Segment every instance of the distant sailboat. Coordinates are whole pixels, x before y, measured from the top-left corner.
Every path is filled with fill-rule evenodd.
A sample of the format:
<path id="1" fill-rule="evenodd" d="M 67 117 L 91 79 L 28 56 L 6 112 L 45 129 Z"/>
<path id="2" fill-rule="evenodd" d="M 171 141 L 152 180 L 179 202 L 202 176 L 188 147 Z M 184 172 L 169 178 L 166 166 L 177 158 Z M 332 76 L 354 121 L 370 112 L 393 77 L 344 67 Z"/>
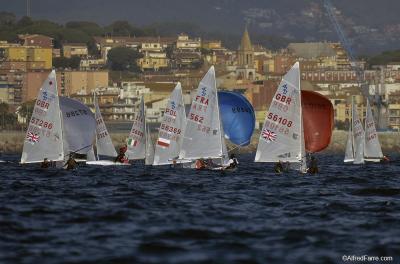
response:
<path id="1" fill-rule="evenodd" d="M 365 161 L 378 162 L 380 162 L 383 158 L 384 157 L 382 151 L 378 136 L 375 125 L 375 122 L 372 113 L 370 104 L 368 98 L 367 101 L 367 109 L 365 123 L 365 138 L 364 157 Z"/>
<path id="2" fill-rule="evenodd" d="M 144 99 L 142 95 L 139 110 L 135 115 L 131 130 L 127 140 L 127 158 L 130 160 L 144 160 L 146 165 L 150 165 L 154 162 L 152 160 L 154 157 L 154 147 L 151 141 L 150 132 L 147 128 L 145 117 Z"/>
<path id="3" fill-rule="evenodd" d="M 347 142 L 345 154 L 344 162 L 352 162 L 355 164 L 364 164 L 364 153 L 365 139 L 365 135 L 361 120 L 359 118 L 357 109 L 354 103 L 354 98 L 352 98 L 352 114 L 351 127 L 349 128 L 349 132 Z"/>
<path id="4" fill-rule="evenodd" d="M 130 165 L 126 163 L 116 162 L 112 160 L 101 160 L 99 156 L 104 156 L 111 157 L 114 159 L 117 155 L 117 153 L 111 139 L 104 121 L 101 114 L 95 90 L 93 99 L 94 99 L 95 112 L 96 124 L 96 142 L 95 140 L 96 148 L 96 157 L 93 150 L 92 149 L 88 156 L 88 160 L 85 164 L 92 165 L 98 165 L 102 166 L 115 165 Z M 93 155 L 92 152 L 93 151 Z"/>
<path id="5" fill-rule="evenodd" d="M 271 104 L 266 116 L 265 122 L 259 138 L 259 141 L 255 158 L 255 162 L 276 162 L 280 161 L 298 164 L 300 171 L 304 173 L 307 171 L 303 124 L 302 115 L 300 85 L 300 73 L 299 64 L 297 61 L 283 78 L 274 96 Z"/>
<path id="6" fill-rule="evenodd" d="M 200 82 L 195 97 L 192 102 L 190 111 L 187 118 L 187 124 L 185 130 L 181 148 L 180 150 L 179 159 L 185 161 L 195 161 L 199 159 L 214 159 L 214 163 L 218 164 L 220 169 L 227 165 L 228 161 L 228 155 L 225 141 L 223 128 L 221 123 L 215 74 L 214 66 L 212 66 Z"/>
<path id="7" fill-rule="evenodd" d="M 184 129 L 186 125 L 186 117 L 185 108 L 183 100 L 181 84 L 178 82 L 173 91 L 167 103 L 162 121 L 159 130 L 158 138 L 156 142 L 155 153 L 153 165 L 167 165 L 171 164 L 176 163 L 178 158 L 182 143 Z"/>

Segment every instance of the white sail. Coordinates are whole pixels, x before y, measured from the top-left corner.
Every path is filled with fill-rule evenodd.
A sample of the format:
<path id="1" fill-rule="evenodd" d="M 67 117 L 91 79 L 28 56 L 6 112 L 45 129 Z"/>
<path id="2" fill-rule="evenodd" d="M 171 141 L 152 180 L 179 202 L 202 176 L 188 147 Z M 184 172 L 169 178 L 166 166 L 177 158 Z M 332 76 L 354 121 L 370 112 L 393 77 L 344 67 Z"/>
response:
<path id="1" fill-rule="evenodd" d="M 63 144 L 63 137 L 58 94 L 56 76 L 55 70 L 53 70 L 43 84 L 37 97 L 24 142 L 23 150 L 21 158 L 21 163 L 29 163 L 42 162 L 46 158 L 53 161 L 60 161 L 64 159 Z"/>
<path id="2" fill-rule="evenodd" d="M 300 82 L 300 77 L 299 64 L 297 61 L 283 78 L 275 94 L 267 114 L 263 128 L 260 136 L 255 159 L 256 162 L 275 162 L 279 161 L 299 162 L 303 165 L 305 165 L 304 155 L 305 157 L 304 142 L 301 109 Z"/>
<path id="3" fill-rule="evenodd" d="M 349 125 L 349 129 L 346 146 L 344 162 L 353 162 L 354 160 L 353 142 L 353 136 L 351 128 L 351 125 Z"/>
<path id="4" fill-rule="evenodd" d="M 60 97 L 60 107 L 63 119 L 63 135 L 65 156 L 72 152 L 82 154 L 86 154 L 92 147 L 95 140 L 96 127 L 96 123 L 94 115 L 90 109 L 80 101 L 65 97 Z"/>
<path id="5" fill-rule="evenodd" d="M 154 161 L 154 146 L 152 141 L 149 127 L 147 125 L 146 130 L 146 152 L 145 165 L 152 165 Z"/>
<path id="6" fill-rule="evenodd" d="M 106 156 L 115 157 L 117 156 L 114 145 L 113 144 L 110 136 L 101 114 L 96 95 L 96 92 L 94 92 L 95 117 L 96 121 L 96 138 L 97 156 L 102 155 Z"/>
<path id="7" fill-rule="evenodd" d="M 127 145 L 128 149 L 126 153 L 129 160 L 144 159 L 146 158 L 145 151 L 146 151 L 145 128 L 145 116 L 144 99 L 142 95 L 139 111 L 135 113 L 133 124 L 127 141 Z"/>
<path id="8" fill-rule="evenodd" d="M 383 155 L 377 133 L 374 120 L 369 102 L 368 98 L 367 101 L 367 109 L 365 123 L 365 144 L 364 155 L 365 159 L 377 161 L 380 161 L 381 158 L 383 158 Z"/>
<path id="9" fill-rule="evenodd" d="M 186 125 L 186 117 L 185 108 L 183 100 L 181 84 L 178 82 L 174 89 L 166 106 L 162 122 L 159 129 L 159 133 L 158 138 L 156 142 L 154 162 L 153 165 L 159 165 L 172 164 L 174 160 L 178 158 L 182 143 L 184 129 Z"/>
<path id="10" fill-rule="evenodd" d="M 87 158 L 85 159 L 89 162 L 92 161 L 96 161 L 96 158 L 94 152 L 93 145 L 92 147 L 87 154 Z"/>
<path id="11" fill-rule="evenodd" d="M 352 122 L 353 132 L 354 142 L 353 140 L 354 146 L 353 144 L 354 150 L 354 164 L 360 164 L 364 163 L 364 138 L 365 136 L 363 127 L 358 115 L 357 108 L 353 101 L 352 106 Z"/>
<path id="12" fill-rule="evenodd" d="M 201 158 L 221 158 L 223 154 L 222 151 L 222 134 L 219 109 L 218 106 L 215 73 L 213 65 L 200 82 L 196 95 L 192 103 L 187 119 L 187 124 L 184 132 L 184 136 L 179 156 L 180 159 L 193 160 Z"/>

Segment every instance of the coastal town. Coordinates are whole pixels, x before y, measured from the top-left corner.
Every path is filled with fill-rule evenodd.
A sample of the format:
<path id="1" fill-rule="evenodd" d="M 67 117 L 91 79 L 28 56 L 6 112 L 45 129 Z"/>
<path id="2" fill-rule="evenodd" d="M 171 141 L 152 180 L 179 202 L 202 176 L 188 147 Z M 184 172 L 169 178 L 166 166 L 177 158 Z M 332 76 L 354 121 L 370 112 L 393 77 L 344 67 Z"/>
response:
<path id="1" fill-rule="evenodd" d="M 0 102 L 7 105 L 8 112 L 15 114 L 19 124 L 27 124 L 29 108 L 33 103 L 42 84 L 52 69 L 56 69 L 59 94 L 80 100 L 93 109 L 93 92 L 97 90 L 101 110 L 106 122 L 128 122 L 133 119 L 141 95 L 144 95 L 147 122 L 160 122 L 169 95 L 178 81 L 182 83 L 185 104 L 190 105 L 192 96 L 200 80 L 210 66 L 215 65 L 218 89 L 243 93 L 253 106 L 256 113 L 256 128 L 261 128 L 268 107 L 282 77 L 296 60 L 300 62 L 301 80 L 301 89 L 315 91 L 322 94 L 330 99 L 334 107 L 335 129 L 348 129 L 351 112 L 351 101 L 354 96 L 360 116 L 365 116 L 366 105 L 358 77 L 359 73 L 352 66 L 345 50 L 339 42 L 291 42 L 284 48 L 274 50 L 253 42 L 251 31 L 247 26 L 243 26 L 243 33 L 236 50 L 225 48 L 223 41 L 218 39 L 206 39 L 183 32 L 173 36 L 121 36 L 115 35 L 94 36 L 90 43 L 62 42 L 44 34 L 18 34 L 18 39 L 11 41 L 0 39 Z M 400 130 L 400 62 L 393 61 L 383 65 L 369 65 L 362 58 L 356 62 L 362 70 L 362 74 L 367 86 L 367 92 L 374 99 L 373 103 L 379 130 Z M 7 128 L 5 123 L 2 128 Z"/>

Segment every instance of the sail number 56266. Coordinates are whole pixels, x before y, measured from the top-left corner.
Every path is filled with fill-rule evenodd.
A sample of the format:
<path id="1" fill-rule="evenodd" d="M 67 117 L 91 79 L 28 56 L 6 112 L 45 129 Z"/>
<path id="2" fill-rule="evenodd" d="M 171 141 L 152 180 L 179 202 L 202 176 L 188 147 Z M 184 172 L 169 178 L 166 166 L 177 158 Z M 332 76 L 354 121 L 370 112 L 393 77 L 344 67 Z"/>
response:
<path id="1" fill-rule="evenodd" d="M 275 122 L 278 122 L 280 124 L 288 126 L 286 127 L 291 127 L 292 125 L 292 121 L 289 121 L 285 118 L 280 117 L 280 116 L 275 114 L 275 116 L 273 113 L 269 113 L 267 117 L 269 119 Z"/>

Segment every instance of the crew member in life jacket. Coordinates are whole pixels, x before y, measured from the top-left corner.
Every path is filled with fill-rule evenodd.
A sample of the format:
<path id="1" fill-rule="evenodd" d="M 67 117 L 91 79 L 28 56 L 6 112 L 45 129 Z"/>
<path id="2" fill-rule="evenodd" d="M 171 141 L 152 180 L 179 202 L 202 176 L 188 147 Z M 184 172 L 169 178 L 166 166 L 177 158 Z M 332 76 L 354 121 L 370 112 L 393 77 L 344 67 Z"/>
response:
<path id="1" fill-rule="evenodd" d="M 230 157 L 229 162 L 228 160 L 229 164 L 228 167 L 225 169 L 231 169 L 237 167 L 237 166 L 239 163 L 234 154 L 231 154 Z"/>
<path id="2" fill-rule="evenodd" d="M 41 168 L 49 168 L 51 164 L 52 163 L 48 161 L 48 158 L 44 158 L 43 162 L 41 164 Z"/>
<path id="3" fill-rule="evenodd" d="M 78 164 L 73 157 L 73 153 L 71 153 L 69 154 L 69 158 L 68 160 L 64 166 L 66 165 L 67 166 L 66 168 L 67 170 L 71 170 L 76 168 Z"/>
<path id="4" fill-rule="evenodd" d="M 389 163 L 390 161 L 389 157 L 387 156 L 389 155 L 385 155 L 381 158 L 380 163 Z"/>
<path id="5" fill-rule="evenodd" d="M 195 168 L 198 170 L 206 169 L 207 167 L 207 165 L 205 161 L 203 160 L 205 159 L 199 159 L 197 160 L 196 160 L 195 164 Z"/>
<path id="6" fill-rule="evenodd" d="M 125 154 L 127 150 L 127 145 L 122 146 L 119 150 L 119 153 L 115 160 L 115 162 L 124 163 L 128 163 L 129 161 L 125 155 Z"/>
<path id="7" fill-rule="evenodd" d="M 308 172 L 312 174 L 315 174 L 319 172 L 317 161 L 314 156 L 311 156 L 310 164 L 309 165 Z"/>
<path id="8" fill-rule="evenodd" d="M 283 166 L 282 161 L 280 160 L 275 164 L 274 169 L 275 173 L 282 173 L 284 169 Z"/>

